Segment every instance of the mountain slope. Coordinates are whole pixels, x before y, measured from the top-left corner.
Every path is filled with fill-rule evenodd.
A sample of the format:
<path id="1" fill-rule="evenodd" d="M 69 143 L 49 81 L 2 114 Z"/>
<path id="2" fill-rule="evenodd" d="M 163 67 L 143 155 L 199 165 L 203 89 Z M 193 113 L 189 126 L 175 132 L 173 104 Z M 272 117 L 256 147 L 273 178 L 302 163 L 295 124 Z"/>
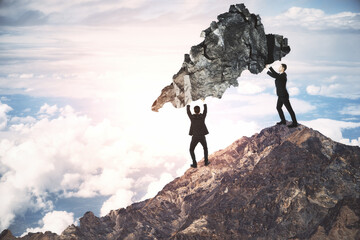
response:
<path id="1" fill-rule="evenodd" d="M 265 129 L 249 138 L 244 136 L 228 147 L 209 156 L 210 165 L 205 168 L 201 162 L 198 169 L 190 169 L 181 177 L 177 178 L 168 184 L 154 198 L 138 203 L 133 204 L 125 209 L 111 211 L 106 217 L 96 218 L 90 211 L 80 219 L 80 227 L 70 226 L 59 236 L 49 233 L 24 236 L 24 239 L 199 239 L 360 239 L 360 148 L 348 146 L 335 142 L 316 131 L 302 125 L 292 130 L 284 126 L 275 126 Z M 3 231 L 0 239 L 13 239 L 11 233 Z"/>

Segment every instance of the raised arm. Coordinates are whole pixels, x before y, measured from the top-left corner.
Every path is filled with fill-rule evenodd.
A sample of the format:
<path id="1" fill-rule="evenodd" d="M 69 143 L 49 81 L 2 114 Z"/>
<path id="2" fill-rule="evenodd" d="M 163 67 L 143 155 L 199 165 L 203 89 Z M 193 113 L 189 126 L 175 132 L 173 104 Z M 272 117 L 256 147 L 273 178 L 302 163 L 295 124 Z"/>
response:
<path id="1" fill-rule="evenodd" d="M 190 119 L 192 115 L 190 109 L 190 105 L 187 105 L 187 113 L 189 117 Z"/>
<path id="2" fill-rule="evenodd" d="M 277 78 L 280 74 L 275 71 L 272 67 L 270 67 L 268 72 L 267 73 L 268 75 L 274 78 Z"/>
<path id="3" fill-rule="evenodd" d="M 205 118 L 207 114 L 207 104 L 202 105 L 204 106 L 204 109 L 203 114 Z"/>

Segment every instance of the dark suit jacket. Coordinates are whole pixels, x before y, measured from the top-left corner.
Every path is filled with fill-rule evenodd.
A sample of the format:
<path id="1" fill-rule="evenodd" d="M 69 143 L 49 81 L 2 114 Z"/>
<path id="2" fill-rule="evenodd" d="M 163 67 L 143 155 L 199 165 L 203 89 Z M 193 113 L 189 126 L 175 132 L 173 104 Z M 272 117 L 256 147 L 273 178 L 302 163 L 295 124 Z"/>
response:
<path id="1" fill-rule="evenodd" d="M 205 124 L 205 120 L 207 113 L 207 106 L 208 105 L 204 104 L 204 109 L 203 114 L 192 114 L 190 110 L 190 105 L 187 105 L 187 113 L 191 121 L 190 132 L 189 130 L 189 135 L 194 136 L 203 136 L 208 134 L 209 133 Z"/>
<path id="2" fill-rule="evenodd" d="M 267 74 L 275 79 L 276 90 L 277 96 L 282 97 L 289 97 L 289 95 L 286 88 L 287 76 L 288 75 L 284 72 L 280 74 L 275 71 L 271 66 L 269 69 L 270 71 L 267 72 Z"/>

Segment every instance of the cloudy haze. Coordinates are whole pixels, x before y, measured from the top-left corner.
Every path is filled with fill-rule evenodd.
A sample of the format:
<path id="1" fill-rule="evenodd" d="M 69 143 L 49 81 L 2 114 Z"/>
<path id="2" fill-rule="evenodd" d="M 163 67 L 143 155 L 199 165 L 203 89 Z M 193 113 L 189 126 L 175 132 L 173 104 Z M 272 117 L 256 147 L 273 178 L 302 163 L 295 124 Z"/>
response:
<path id="1" fill-rule="evenodd" d="M 68 225 L 78 223 L 78 218 L 90 209 L 98 216 L 106 215 L 111 209 L 117 209 L 154 196 L 167 183 L 184 172 L 190 164 L 188 127 L 190 123 L 184 109 L 175 109 L 168 103 L 157 113 L 151 112 L 151 105 L 181 66 L 184 54 L 189 52 L 191 46 L 201 42 L 200 34 L 221 13 L 228 11 L 230 5 L 241 2 L 204 0 L 184 0 L 164 1 L 160 0 L 90 1 L 0 0 L 0 203 L 0 231 L 9 227 L 17 236 L 29 232 L 50 230 L 59 233 Z M 360 3 L 356 0 L 329 0 L 282 1 L 250 0 L 244 2 L 250 12 L 260 15 L 266 32 L 281 34 L 288 38 L 292 51 L 283 60 L 288 66 L 288 89 L 291 96 L 290 100 L 300 122 L 321 132 L 332 139 L 346 144 L 359 146 L 360 138 Z M 264 72 L 257 75 L 244 72 L 239 79 L 239 88 L 229 88 L 222 99 L 207 98 L 208 116 L 206 122 L 209 130 L 208 141 L 210 153 L 226 147 L 241 136 L 249 136 L 278 121 L 273 80 Z M 195 152 L 199 159 L 202 153 L 200 148 Z M 275 70 L 280 63 L 273 63 Z"/>

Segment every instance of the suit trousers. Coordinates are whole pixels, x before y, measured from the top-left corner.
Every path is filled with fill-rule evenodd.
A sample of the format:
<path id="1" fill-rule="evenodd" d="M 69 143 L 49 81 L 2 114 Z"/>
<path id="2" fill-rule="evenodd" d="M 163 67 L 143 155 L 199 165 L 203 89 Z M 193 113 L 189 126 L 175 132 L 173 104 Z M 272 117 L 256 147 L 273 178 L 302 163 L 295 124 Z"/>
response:
<path id="1" fill-rule="evenodd" d="M 207 163 L 208 159 L 208 151 L 206 139 L 204 135 L 200 136 L 193 136 L 190 145 L 190 154 L 192 158 L 193 164 L 196 164 L 196 159 L 194 151 L 196 146 L 200 142 L 203 147 L 204 151 L 204 158 Z"/>
<path id="2" fill-rule="evenodd" d="M 292 122 L 296 123 L 297 122 L 296 117 L 289 100 L 289 97 L 278 97 L 277 103 L 277 107 L 276 107 L 281 120 L 285 122 L 286 121 L 285 118 L 284 114 L 282 110 L 282 107 L 284 104 L 289 113 L 292 119 Z"/>

